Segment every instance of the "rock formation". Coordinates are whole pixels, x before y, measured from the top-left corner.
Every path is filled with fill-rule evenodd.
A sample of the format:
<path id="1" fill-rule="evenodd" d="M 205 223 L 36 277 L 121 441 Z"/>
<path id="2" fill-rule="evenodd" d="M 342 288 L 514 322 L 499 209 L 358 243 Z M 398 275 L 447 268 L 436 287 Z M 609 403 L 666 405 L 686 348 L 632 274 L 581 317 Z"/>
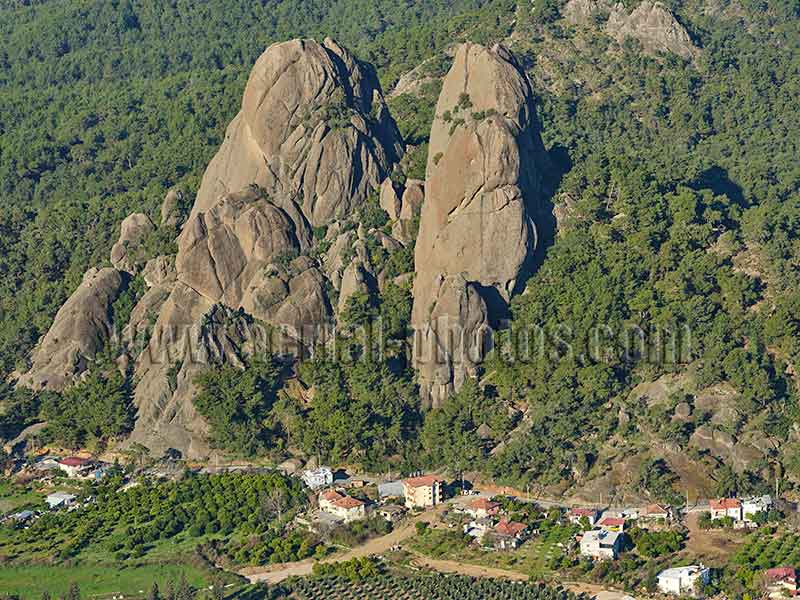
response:
<path id="1" fill-rule="evenodd" d="M 332 219 L 346 215 L 380 184 L 402 152 L 401 137 L 387 110 L 373 68 L 358 62 L 349 52 L 327 38 L 322 45 L 312 40 L 295 40 L 271 45 L 256 62 L 245 91 L 241 111 L 229 126 L 222 146 L 206 170 L 191 216 L 212 207 L 221 195 L 238 191 L 251 183 L 264 188 L 270 197 L 296 203 L 313 227 L 328 224 Z"/>
<path id="2" fill-rule="evenodd" d="M 23 386 L 61 388 L 82 371 L 110 337 L 114 326 L 123 327 L 124 362 L 133 366 L 137 419 L 130 440 L 148 445 L 155 453 L 173 447 L 192 457 L 207 455 L 206 425 L 193 408 L 194 377 L 211 363 L 240 363 L 253 351 L 303 352 L 333 316 L 332 298 L 328 298 L 329 276 L 334 288 L 359 286 L 353 279 L 375 282 L 367 267 L 355 273 L 357 265 L 369 261 L 363 234 L 338 221 L 352 218 L 369 195 L 376 191 L 402 153 L 401 137 L 386 108 L 375 72 L 328 38 L 321 44 L 311 40 L 295 40 L 270 46 L 256 62 L 246 87 L 241 110 L 230 125 L 224 142 L 208 167 L 187 222 L 181 227 L 183 196 L 172 190 L 161 204 L 161 233 L 177 232 L 177 255 L 146 258 L 137 246 L 156 227 L 145 214 L 136 213 L 124 220 L 120 237 L 111 254 L 115 269 L 92 270 L 61 311 L 33 357 L 34 368 L 20 380 Z M 111 323 L 109 308 L 127 280 L 119 271 L 140 272 L 147 287 L 126 323 Z M 326 227 L 340 255 L 319 264 L 312 254 L 312 227 Z M 380 243 L 400 245 L 389 236 Z M 398 196 L 396 218 L 403 208 Z M 358 245 L 353 254 L 347 249 L 350 243 Z"/>
<path id="3" fill-rule="evenodd" d="M 610 0 L 571 0 L 562 8 L 562 13 L 567 22 L 573 25 L 586 25 L 592 23 L 595 15 L 608 15 L 603 30 L 621 44 L 628 36 L 638 40 L 648 53 L 669 52 L 686 59 L 692 59 L 698 51 L 685 28 L 678 21 L 668 8 L 658 1 L 644 0 L 629 14 L 623 3 Z"/>
<path id="4" fill-rule="evenodd" d="M 133 213 L 123 220 L 121 227 L 121 234 L 116 244 L 111 249 L 111 263 L 117 270 L 135 274 L 138 270 L 136 246 L 155 228 L 148 216 L 142 213 Z"/>
<path id="5" fill-rule="evenodd" d="M 511 54 L 502 45 L 490 49 L 467 43 L 459 48 L 442 88 L 431 133 L 425 194 L 415 252 L 416 274 L 412 323 L 415 330 L 414 352 L 424 406 L 437 406 L 457 388 L 478 362 L 484 329 L 502 316 L 508 301 L 524 276 L 538 237 L 532 218 L 540 199 L 540 172 L 545 152 L 537 129 L 533 96 L 528 80 Z"/>
<path id="6" fill-rule="evenodd" d="M 93 268 L 87 271 L 81 283 L 57 313 L 52 325 L 33 353 L 31 369 L 20 378 L 19 385 L 38 389 L 61 390 L 87 369 L 87 365 L 112 337 L 114 330 L 110 315 L 112 304 L 123 287 L 123 277 L 117 269 L 109 268 L 99 269 Z"/>

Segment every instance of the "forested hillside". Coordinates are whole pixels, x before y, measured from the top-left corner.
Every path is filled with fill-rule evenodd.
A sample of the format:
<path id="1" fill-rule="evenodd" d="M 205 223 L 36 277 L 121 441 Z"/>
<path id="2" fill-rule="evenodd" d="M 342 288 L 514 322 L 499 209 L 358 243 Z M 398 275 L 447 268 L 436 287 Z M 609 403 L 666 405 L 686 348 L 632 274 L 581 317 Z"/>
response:
<path id="1" fill-rule="evenodd" d="M 414 70 L 387 103 L 410 149 L 400 175 L 422 177 L 434 107 L 455 41 L 503 42 L 516 54 L 532 83 L 550 167 L 541 177 L 558 222 L 556 233 L 543 228 L 536 272 L 511 305 L 512 325 L 501 341 L 515 342 L 515 331 L 544 330 L 548 353 L 509 362 L 498 351 L 481 366 L 480 385 L 469 383 L 444 407 L 421 415 L 408 368 L 397 356 L 371 364 L 354 349 L 355 361 L 320 357 L 299 367 L 299 376 L 316 391 L 311 403 L 276 394 L 273 367 L 257 361 L 243 370 L 223 368 L 203 376 L 197 408 L 209 421 L 216 446 L 236 455 L 281 452 L 290 446 L 337 461 L 358 460 L 369 466 L 476 468 L 502 481 L 525 486 L 532 481 L 589 495 L 624 485 L 652 498 L 669 500 L 679 479 L 707 493 L 762 489 L 775 478 L 800 479 L 796 368 L 800 352 L 800 167 L 797 162 L 800 139 L 800 2 L 673 0 L 664 4 L 692 42 L 684 56 L 652 50 L 631 37 L 619 42 L 606 32 L 607 11 L 570 23 L 561 1 L 460 0 L 427 2 L 293 1 L 252 3 L 219 0 L 210 2 L 0 2 L 0 183 L 5 202 L 0 210 L 0 372 L 24 371 L 26 357 L 89 266 L 104 265 L 122 219 L 134 210 L 154 214 L 167 190 L 179 186 L 191 196 L 239 105 L 249 69 L 268 43 L 300 36 L 334 37 L 376 68 L 385 92 Z M 407 291 L 389 285 L 381 297 L 359 296 L 340 315 L 345 326 L 363 325 L 380 316 L 394 324 L 390 337 L 401 346 L 411 313 Z M 657 351 L 657 331 L 688 331 L 684 353 L 666 357 Z M 389 255 L 373 242 L 372 260 L 392 263 L 392 277 L 412 268 L 408 250 Z M 646 335 L 645 349 L 632 353 L 625 332 L 635 327 Z M 61 427 L 58 399 L 44 398 L 41 404 Z M 125 432 L 124 414 L 101 437 Z M 25 424 L 38 419 L 37 406 L 26 402 Z M 229 389 L 224 412 L 212 399 Z M 602 353 L 593 336 L 603 325 Z M 385 226 L 381 213 L 370 224 Z"/>

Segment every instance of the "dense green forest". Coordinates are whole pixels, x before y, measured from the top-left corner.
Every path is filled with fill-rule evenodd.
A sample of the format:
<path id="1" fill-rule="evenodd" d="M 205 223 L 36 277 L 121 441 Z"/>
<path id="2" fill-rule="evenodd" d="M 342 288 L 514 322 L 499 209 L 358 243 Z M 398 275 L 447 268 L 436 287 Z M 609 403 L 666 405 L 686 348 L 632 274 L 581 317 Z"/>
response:
<path id="1" fill-rule="evenodd" d="M 790 434 L 799 415 L 795 373 L 800 351 L 800 167 L 797 162 L 800 83 L 800 5 L 796 0 L 720 2 L 709 8 L 697 0 L 667 2 L 699 50 L 693 61 L 647 53 L 632 39 L 619 45 L 594 26 L 571 27 L 559 18 L 562 1 L 538 0 L 531 5 L 506 0 L 250 2 L 50 1 L 0 4 L 0 184 L 4 198 L 0 218 L 0 374 L 24 367 L 27 355 L 88 266 L 105 264 L 122 218 L 135 209 L 154 214 L 166 190 L 179 185 L 191 195 L 236 109 L 251 65 L 269 42 L 300 36 L 333 36 L 376 67 L 385 89 L 418 64 L 433 80 L 416 93 L 392 97 L 388 103 L 407 142 L 416 146 L 404 163 L 405 175 L 421 176 L 439 76 L 449 67 L 447 49 L 455 40 L 507 41 L 529 73 L 538 97 L 539 120 L 552 167 L 545 175 L 550 200 L 561 212 L 558 234 L 540 248 L 540 268 L 512 304 L 512 324 L 481 371 L 482 385 L 467 385 L 446 407 L 421 415 L 412 377 L 402 356 L 410 305 L 408 289 L 390 285 L 381 297 L 356 295 L 342 316 L 344 326 L 364 326 L 382 316 L 395 349 L 387 356 L 371 359 L 362 340 L 352 339 L 342 357 L 317 357 L 298 368 L 302 380 L 316 389 L 313 403 L 301 403 L 278 390 L 276 366 L 259 358 L 243 371 L 225 367 L 202 376 L 196 406 L 211 424 L 213 445 L 235 454 L 262 455 L 292 447 L 336 461 L 355 460 L 382 469 L 390 457 L 408 470 L 429 466 L 479 469 L 510 484 L 557 483 L 587 476 L 617 432 L 649 448 L 649 435 L 687 451 L 692 434 L 713 418 L 700 409 L 680 423 L 663 417 L 686 397 L 670 396 L 666 406 L 626 406 L 632 386 L 674 373 L 691 381 L 689 394 L 724 381 L 737 390 L 736 419 L 724 427 L 733 437 L 758 431 L 778 443 L 771 456 L 717 485 L 758 491 L 766 478 L 787 473 L 800 479 L 798 443 Z M 61 398 L 31 398 L 0 389 L 27 425 L 40 410 L 54 419 L 51 435 L 70 446 L 123 434 L 130 428 L 130 400 L 126 381 L 99 377 Z M 572 351 L 548 353 L 530 361 L 508 361 L 502 348 L 519 342 L 515 332 L 540 328 L 553 347 L 566 342 Z M 654 455 L 633 482 L 650 497 L 669 499 L 677 476 Z M 679 355 L 663 357 L 654 343 L 632 353 L 623 333 L 634 327 L 652 341 L 657 331 L 690 331 Z M 370 259 L 389 262 L 393 276 L 411 268 L 410 251 L 388 255 L 375 246 Z M 110 397 L 119 408 L 102 423 L 83 418 Z M 609 327 L 598 354 L 593 336 L 599 323 Z M 366 211 L 356 217 L 381 226 L 386 218 Z M 619 407 L 634 413 L 624 424 L 618 417 Z"/>

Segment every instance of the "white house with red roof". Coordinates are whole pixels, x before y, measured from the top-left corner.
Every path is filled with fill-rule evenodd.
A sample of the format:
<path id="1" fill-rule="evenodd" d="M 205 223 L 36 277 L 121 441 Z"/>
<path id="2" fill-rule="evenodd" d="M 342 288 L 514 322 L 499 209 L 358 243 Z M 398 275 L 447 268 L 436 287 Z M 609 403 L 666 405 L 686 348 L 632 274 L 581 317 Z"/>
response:
<path id="1" fill-rule="evenodd" d="M 320 510 L 341 519 L 345 522 L 349 522 L 365 518 L 366 516 L 366 503 L 360 500 L 333 490 L 329 490 L 320 494 L 318 501 Z"/>
<path id="2" fill-rule="evenodd" d="M 741 501 L 735 498 L 721 498 L 719 499 L 712 499 L 710 502 L 710 515 L 712 519 L 718 519 L 726 517 L 730 517 L 735 521 L 741 521 L 743 517 Z"/>
<path id="3" fill-rule="evenodd" d="M 527 539 L 528 530 L 528 526 L 522 523 L 501 519 L 492 531 L 492 539 L 495 547 L 502 550 L 511 549 L 515 549 Z"/>
<path id="4" fill-rule="evenodd" d="M 68 477 L 72 478 L 80 476 L 84 471 L 88 471 L 92 465 L 92 461 L 91 460 L 75 456 L 71 456 L 58 460 L 58 467 L 67 474 Z"/>
<path id="5" fill-rule="evenodd" d="M 403 480 L 403 490 L 405 499 L 405 503 L 408 508 L 425 508 L 437 505 L 442 502 L 444 481 L 438 477 L 429 475 L 410 478 Z"/>
<path id="6" fill-rule="evenodd" d="M 642 509 L 639 513 L 639 519 L 652 521 L 661 520 L 668 521 L 671 516 L 669 507 L 659 504 L 650 504 Z"/>
<path id="7" fill-rule="evenodd" d="M 593 527 L 597 522 L 599 513 L 598 510 L 591 508 L 572 508 L 567 514 L 568 521 L 575 524 L 579 524 L 584 517 L 587 521 L 590 527 Z"/>
<path id="8" fill-rule="evenodd" d="M 619 517 L 605 516 L 596 524 L 604 531 L 620 533 L 624 530 L 626 522 L 625 518 Z"/>
<path id="9" fill-rule="evenodd" d="M 482 519 L 488 517 L 497 515 L 500 509 L 500 504 L 492 501 L 487 498 L 482 497 L 473 500 L 467 508 L 466 512 L 476 519 Z"/>
<path id="10" fill-rule="evenodd" d="M 770 598 L 784 598 L 788 596 L 793 597 L 798 596 L 798 581 L 797 570 L 792 567 L 779 567 L 770 569 L 764 572 L 764 578 L 767 593 Z"/>

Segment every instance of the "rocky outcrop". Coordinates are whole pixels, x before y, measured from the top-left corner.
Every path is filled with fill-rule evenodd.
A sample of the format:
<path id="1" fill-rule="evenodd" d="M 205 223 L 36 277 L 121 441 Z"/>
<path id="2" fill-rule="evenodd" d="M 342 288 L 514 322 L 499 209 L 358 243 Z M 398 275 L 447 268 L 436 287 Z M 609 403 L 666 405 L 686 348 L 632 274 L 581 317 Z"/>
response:
<path id="1" fill-rule="evenodd" d="M 540 199 L 540 172 L 545 156 L 536 121 L 533 95 L 528 80 L 511 54 L 502 45 L 490 49 L 467 43 L 458 49 L 453 65 L 443 83 L 430 138 L 425 194 L 415 252 L 416 275 L 412 321 L 415 332 L 415 365 L 418 370 L 423 406 L 437 406 L 456 389 L 480 359 L 481 331 L 501 317 L 512 294 L 519 289 L 537 239 L 533 216 Z"/>
<path id="2" fill-rule="evenodd" d="M 347 215 L 383 180 L 402 153 L 401 137 L 386 108 L 376 76 L 372 68 L 359 62 L 347 51 L 328 38 L 322 44 L 309 40 L 295 40 L 271 45 L 256 62 L 245 90 L 241 111 L 229 126 L 222 146 L 206 170 L 191 216 L 210 209 L 221 195 L 238 191 L 252 183 L 264 188 L 269 196 L 295 202 L 300 207 L 305 218 L 314 226 L 326 225 L 335 218 Z"/>
<path id="3" fill-rule="evenodd" d="M 61 390 L 87 369 L 91 361 L 104 347 L 114 332 L 111 317 L 111 306 L 123 287 L 123 276 L 114 268 L 97 269 L 92 268 L 86 272 L 81 283 L 57 313 L 52 326 L 32 354 L 32 368 L 19 379 L 19 385 L 37 389 Z"/>
<path id="4" fill-rule="evenodd" d="M 687 31 L 664 4 L 651 0 L 643 0 L 629 14 L 623 3 L 610 0 L 570 0 L 561 11 L 567 22 L 574 25 L 583 25 L 592 24 L 596 15 L 608 16 L 603 29 L 606 33 L 621 43 L 628 37 L 638 40 L 647 52 L 653 53 L 662 52 L 672 53 L 686 59 L 692 59 L 698 51 Z"/>
<path id="5" fill-rule="evenodd" d="M 137 246 L 154 230 L 154 226 L 149 217 L 142 213 L 133 213 L 123 220 L 119 239 L 111 249 L 111 264 L 118 270 L 133 274 L 137 273 L 139 266 L 139 255 Z"/>

